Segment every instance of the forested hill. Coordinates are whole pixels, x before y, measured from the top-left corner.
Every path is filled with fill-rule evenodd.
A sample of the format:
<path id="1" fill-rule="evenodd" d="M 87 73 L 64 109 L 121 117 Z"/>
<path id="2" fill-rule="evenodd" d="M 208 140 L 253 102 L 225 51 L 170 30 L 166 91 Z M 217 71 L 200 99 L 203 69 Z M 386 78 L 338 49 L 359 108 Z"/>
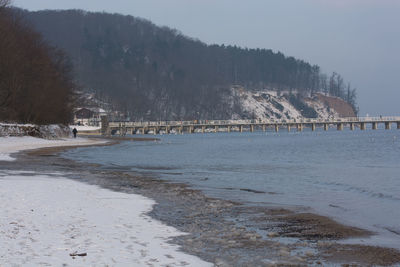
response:
<path id="1" fill-rule="evenodd" d="M 265 49 L 245 49 L 233 46 L 215 45 L 207 45 L 200 41 L 192 39 L 175 30 L 165 27 L 159 27 L 146 20 L 130 16 L 102 13 L 93 13 L 76 10 L 66 11 L 46 11 L 32 12 L 22 11 L 33 24 L 36 29 L 44 35 L 45 39 L 65 50 L 72 58 L 75 76 L 83 88 L 95 91 L 99 97 L 113 102 L 116 107 L 129 113 L 133 119 L 189 119 L 202 118 L 207 119 L 230 118 L 235 107 L 234 103 L 225 100 L 231 92 L 232 85 L 240 86 L 248 90 L 258 89 L 291 90 L 307 94 L 322 90 L 350 101 L 354 101 L 354 92 L 346 89 L 342 78 L 337 73 L 329 78 L 321 73 L 318 66 Z"/>

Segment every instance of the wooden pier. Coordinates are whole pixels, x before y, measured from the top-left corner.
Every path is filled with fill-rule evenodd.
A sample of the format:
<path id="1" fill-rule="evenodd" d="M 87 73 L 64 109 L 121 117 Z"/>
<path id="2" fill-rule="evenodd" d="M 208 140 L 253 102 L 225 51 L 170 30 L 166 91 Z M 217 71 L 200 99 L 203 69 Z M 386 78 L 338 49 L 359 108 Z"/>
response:
<path id="1" fill-rule="evenodd" d="M 313 131 L 320 128 L 326 131 L 330 128 L 334 127 L 341 132 L 344 128 L 366 130 L 369 124 L 372 130 L 376 130 L 381 123 L 387 131 L 393 126 L 400 130 L 400 116 L 394 116 L 392 117 L 360 117 L 342 118 L 323 120 L 325 119 L 277 120 L 215 120 L 171 121 L 153 121 L 141 122 L 119 121 L 109 121 L 106 117 L 102 117 L 102 126 L 101 131 L 103 135 L 147 134 L 167 134 L 174 133 L 178 134 L 189 133 L 226 132 L 242 132 L 267 131 L 269 128 L 276 132 L 285 129 L 290 132 L 292 129 L 301 132 L 305 128 L 309 128 Z"/>

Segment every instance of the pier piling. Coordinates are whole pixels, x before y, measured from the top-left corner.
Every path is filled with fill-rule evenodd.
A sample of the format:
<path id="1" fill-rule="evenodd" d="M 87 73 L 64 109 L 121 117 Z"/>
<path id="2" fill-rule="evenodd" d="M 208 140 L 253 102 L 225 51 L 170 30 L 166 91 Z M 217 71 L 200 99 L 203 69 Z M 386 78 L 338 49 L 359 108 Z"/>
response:
<path id="1" fill-rule="evenodd" d="M 302 132 L 303 130 L 303 126 L 300 122 L 298 125 L 297 123 L 297 130 L 298 132 Z"/>

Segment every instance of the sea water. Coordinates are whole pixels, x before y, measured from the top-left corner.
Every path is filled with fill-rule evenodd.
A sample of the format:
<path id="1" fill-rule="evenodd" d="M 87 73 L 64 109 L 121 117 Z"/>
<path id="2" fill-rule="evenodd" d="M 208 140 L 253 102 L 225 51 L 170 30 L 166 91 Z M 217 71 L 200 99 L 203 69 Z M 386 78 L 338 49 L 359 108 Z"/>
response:
<path id="1" fill-rule="evenodd" d="M 173 135 L 158 135 L 159 141 L 143 142 L 123 142 L 114 146 L 79 148 L 66 152 L 64 156 L 80 161 L 101 164 L 107 168 L 118 168 L 127 169 L 173 182 L 186 183 L 210 196 L 256 205 L 293 207 L 331 217 L 343 223 L 374 231 L 376 235 L 368 239 L 346 241 L 400 248 L 400 130 L 349 130 L 337 131 L 333 129 L 327 131 L 306 129 L 302 132 L 288 132 L 283 129 L 279 132 L 216 133 Z"/>

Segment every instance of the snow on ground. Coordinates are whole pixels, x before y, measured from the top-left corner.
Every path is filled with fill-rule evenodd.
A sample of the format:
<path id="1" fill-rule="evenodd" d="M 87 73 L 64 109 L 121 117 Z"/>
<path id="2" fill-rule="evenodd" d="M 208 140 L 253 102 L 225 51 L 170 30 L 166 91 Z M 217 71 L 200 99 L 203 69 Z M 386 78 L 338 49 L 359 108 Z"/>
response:
<path id="1" fill-rule="evenodd" d="M 23 137 L 0 137 L 0 160 L 6 161 L 10 161 L 15 160 L 10 154 L 23 150 L 35 149 L 43 147 L 71 146 L 87 145 L 91 145 L 98 144 L 106 142 L 101 140 L 93 140 L 85 138 L 69 138 L 58 140 L 50 140 L 25 136 Z"/>
<path id="2" fill-rule="evenodd" d="M 232 88 L 232 95 L 239 98 L 239 102 L 243 110 L 249 115 L 257 119 L 267 120 L 274 119 L 299 119 L 303 118 L 301 111 L 296 109 L 284 95 L 288 95 L 292 92 L 286 91 L 280 91 L 279 95 L 277 91 L 269 90 L 248 91 L 241 88 Z M 339 117 L 339 113 L 332 108 L 328 109 L 327 104 L 317 98 L 304 98 L 304 102 L 310 107 L 314 109 L 317 113 L 319 118 L 326 119 Z"/>
<path id="3" fill-rule="evenodd" d="M 334 110 L 332 108 L 329 112 L 327 106 L 327 105 L 318 100 L 313 100 L 307 99 L 304 101 L 318 113 L 318 117 L 322 119 L 329 119 L 336 118 L 340 117 L 338 113 Z"/>
<path id="4" fill-rule="evenodd" d="M 5 266 L 213 266 L 196 257 L 180 252 L 178 246 L 167 243 L 168 238 L 184 234 L 175 229 L 162 224 L 146 215 L 152 208 L 154 201 L 139 195 L 114 192 L 109 190 L 63 178 L 61 173 L 57 177 L 24 172 L 0 170 L 0 263 Z M 69 254 L 75 252 L 88 254 L 83 257 L 73 257 Z"/>
<path id="5" fill-rule="evenodd" d="M 286 116 L 286 113 L 290 116 L 285 118 L 292 119 L 299 119 L 303 117 L 300 111 L 299 111 L 292 105 L 291 105 L 287 99 L 281 98 L 283 99 L 279 102 L 284 108 L 284 112 Z"/>
<path id="6" fill-rule="evenodd" d="M 78 131 L 79 134 L 79 131 L 93 131 L 101 129 L 101 127 L 96 126 L 92 126 L 76 125 L 69 125 L 70 129 L 76 128 Z"/>
<path id="7" fill-rule="evenodd" d="M 266 118 L 268 114 L 270 117 L 270 112 L 267 112 L 267 110 L 263 102 L 265 101 L 258 101 L 254 98 L 252 93 L 247 91 L 244 92 L 241 92 L 240 96 L 241 98 L 241 103 L 243 110 L 249 113 L 249 114 L 253 114 L 258 118 Z"/>
<path id="8" fill-rule="evenodd" d="M 33 127 L 36 125 L 32 124 L 25 124 L 9 123 L 0 123 L 0 126 L 11 126 L 20 127 L 24 126 L 27 127 L 31 126 L 29 127 Z"/>
<path id="9" fill-rule="evenodd" d="M 115 192 L 64 178 L 62 173 L 50 174 L 11 170 L 0 170 L 0 266 L 11 266 L 213 266 L 198 258 L 179 251 L 180 247 L 166 242 L 172 237 L 185 234 L 151 218 L 147 214 L 156 202 L 140 195 Z M 82 138 L 58 140 L 48 140 L 30 137 L 0 137 L 0 160 L 14 160 L 9 154 L 22 150 L 46 147 L 84 145 L 96 144 L 104 141 Z M 86 253 L 88 255 L 72 257 L 70 253 Z"/>
<path id="10" fill-rule="evenodd" d="M 240 102 L 243 110 L 250 114 L 254 114 L 257 119 L 273 119 L 296 118 L 301 118 L 302 116 L 300 112 L 294 107 L 289 102 L 286 98 L 277 95 L 277 92 L 268 90 L 263 90 L 254 92 L 242 90 L 238 90 L 236 94 L 240 96 Z M 283 110 L 280 110 L 273 104 L 274 102 L 282 106 Z"/>

